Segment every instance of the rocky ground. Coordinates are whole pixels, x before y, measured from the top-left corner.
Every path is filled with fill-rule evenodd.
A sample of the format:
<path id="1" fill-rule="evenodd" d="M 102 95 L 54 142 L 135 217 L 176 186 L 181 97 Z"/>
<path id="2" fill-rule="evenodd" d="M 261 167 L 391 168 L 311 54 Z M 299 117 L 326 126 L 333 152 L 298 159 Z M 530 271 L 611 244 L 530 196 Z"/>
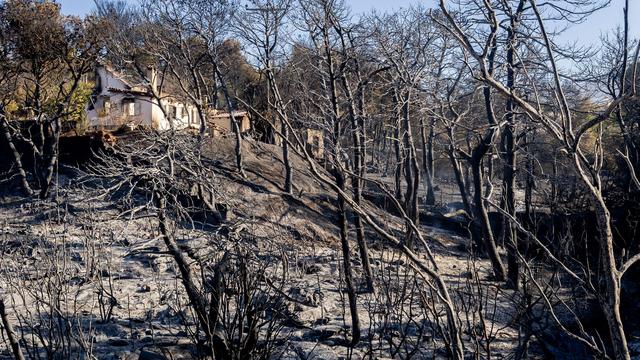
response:
<path id="1" fill-rule="evenodd" d="M 194 357 L 193 333 L 195 323 L 182 287 L 178 270 L 159 236 L 156 218 L 152 213 L 142 212 L 132 215 L 127 204 L 97 197 L 93 188 L 77 186 L 73 171 L 62 171 L 56 202 L 40 202 L 7 195 L 0 200 L 0 294 L 8 305 L 10 318 L 32 357 L 54 350 L 64 358 L 135 359 L 185 359 Z M 226 222 L 218 228 L 176 224 L 175 237 L 196 268 L 202 270 L 228 252 L 237 251 L 252 259 L 253 271 L 260 274 L 262 286 L 268 293 L 285 299 L 286 319 L 277 333 L 272 358 L 298 359 L 379 358 L 389 357 L 440 358 L 445 356 L 444 345 L 438 338 L 433 316 L 416 298 L 435 303 L 423 281 L 417 281 L 406 259 L 369 231 L 368 236 L 374 270 L 381 284 L 374 294 L 359 293 L 358 307 L 365 340 L 353 349 L 348 346 L 350 320 L 342 278 L 341 255 L 334 212 L 333 195 L 305 171 L 295 171 L 295 197 L 284 196 L 280 187 L 281 165 L 276 147 L 252 142 L 245 142 L 247 178 L 243 179 L 233 172 L 232 141 L 218 141 L 208 150 L 218 160 L 216 175 L 221 191 L 220 200 L 229 210 Z M 489 263 L 484 260 L 471 261 L 468 251 L 469 240 L 436 228 L 422 227 L 441 271 L 460 309 L 459 322 L 467 324 L 465 338 L 470 348 L 490 346 L 493 358 L 510 357 L 517 346 L 516 306 L 518 297 L 489 280 Z M 388 231 L 402 231 L 402 221 L 369 204 L 368 208 Z M 352 261 L 360 287 L 361 271 L 354 240 Z M 12 358 L 3 336 L 0 340 L 0 359 Z M 471 344 L 473 338 L 484 331 L 488 343 Z"/>

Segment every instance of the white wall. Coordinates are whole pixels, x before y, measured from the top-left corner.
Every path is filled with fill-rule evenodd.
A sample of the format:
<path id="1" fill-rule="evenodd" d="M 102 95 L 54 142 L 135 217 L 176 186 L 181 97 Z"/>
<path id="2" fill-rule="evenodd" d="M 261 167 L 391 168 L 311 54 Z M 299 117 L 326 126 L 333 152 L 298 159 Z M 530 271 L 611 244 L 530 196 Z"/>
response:
<path id="1" fill-rule="evenodd" d="M 90 128 L 95 129 L 116 129 L 125 124 L 131 124 L 148 127 L 158 130 L 169 130 L 171 126 L 168 119 L 166 119 L 160 107 L 155 100 L 148 96 L 126 94 L 109 91 L 109 88 L 128 90 L 127 84 L 106 68 L 100 67 L 98 71 L 102 87 L 101 92 L 95 99 L 94 109 L 86 110 Z M 182 115 L 174 123 L 176 129 L 183 129 L 190 126 L 195 128 L 199 128 L 199 120 L 194 106 L 168 100 L 162 100 L 162 106 L 169 111 L 169 106 L 174 106 L 178 108 L 178 115 Z M 134 99 L 139 114 L 133 115 L 128 114 L 122 102 L 126 99 Z M 104 101 L 108 98 L 111 105 L 108 115 L 105 110 Z"/>

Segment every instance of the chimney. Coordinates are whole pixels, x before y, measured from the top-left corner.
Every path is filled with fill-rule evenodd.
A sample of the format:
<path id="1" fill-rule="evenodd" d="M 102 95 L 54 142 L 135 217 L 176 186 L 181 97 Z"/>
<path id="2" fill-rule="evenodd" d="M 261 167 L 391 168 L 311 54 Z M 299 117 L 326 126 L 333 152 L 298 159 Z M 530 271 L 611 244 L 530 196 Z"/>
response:
<path id="1" fill-rule="evenodd" d="M 147 73 L 146 75 L 150 86 L 153 91 L 154 92 L 158 91 L 158 73 L 156 68 L 152 65 L 151 65 L 147 67 Z"/>

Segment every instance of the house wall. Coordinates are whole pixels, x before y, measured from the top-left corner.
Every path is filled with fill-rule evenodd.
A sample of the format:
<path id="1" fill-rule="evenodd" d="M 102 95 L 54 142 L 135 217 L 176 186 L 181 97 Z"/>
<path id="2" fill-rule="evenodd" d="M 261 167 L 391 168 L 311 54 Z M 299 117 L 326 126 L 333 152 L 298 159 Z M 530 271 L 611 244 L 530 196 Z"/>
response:
<path id="1" fill-rule="evenodd" d="M 151 104 L 151 110 L 150 108 L 151 114 L 152 119 L 151 120 L 152 128 L 160 130 L 166 130 L 170 128 L 170 124 L 165 118 L 161 108 L 155 104 Z"/>
<path id="2" fill-rule="evenodd" d="M 244 115 L 240 121 L 240 131 L 242 132 L 246 132 L 250 130 L 251 130 L 251 126 L 249 117 Z"/>
<path id="3" fill-rule="evenodd" d="M 148 98 L 137 97 L 133 97 L 123 94 L 106 94 L 96 98 L 93 110 L 87 110 L 87 116 L 89 120 L 89 126 L 92 128 L 101 128 L 110 129 L 117 128 L 125 124 L 134 124 L 144 126 L 152 126 L 152 118 L 153 106 Z M 128 106 L 123 103 L 126 98 L 136 102 L 133 104 L 136 108 L 135 116 L 128 113 Z M 105 102 L 108 98 L 110 105 L 110 110 L 105 109 Z"/>
<path id="4" fill-rule="evenodd" d="M 318 159 L 324 157 L 324 133 L 322 130 L 312 129 L 306 129 L 305 134 L 305 138 L 306 148 L 309 153 L 314 157 Z"/>
<path id="5" fill-rule="evenodd" d="M 209 121 L 209 125 L 217 131 L 220 132 L 230 132 L 232 128 L 230 119 L 226 118 L 219 118 L 215 117 L 217 118 L 211 118 Z"/>
<path id="6" fill-rule="evenodd" d="M 86 108 L 90 129 L 116 129 L 126 124 L 133 124 L 137 126 L 143 126 L 159 130 L 169 130 L 172 126 L 165 116 L 157 101 L 149 96 L 135 94 L 114 92 L 109 91 L 110 88 L 125 90 L 129 89 L 128 85 L 103 66 L 97 69 L 101 91 L 95 98 L 93 109 Z M 200 123 L 194 106 L 168 100 L 161 100 L 162 106 L 169 111 L 170 107 L 175 107 L 180 116 L 174 123 L 176 129 L 183 129 L 189 127 L 198 128 Z M 127 106 L 123 106 L 123 100 L 128 99 L 134 101 L 136 109 L 134 116 L 127 112 Z M 108 98 L 110 105 L 108 111 L 105 107 L 105 102 Z"/>
<path id="7" fill-rule="evenodd" d="M 217 136 L 223 133 L 233 132 L 233 125 L 230 118 L 227 116 L 219 116 L 209 118 L 209 124 L 212 128 L 212 135 Z M 239 123 L 240 131 L 243 132 L 249 131 L 251 128 L 250 120 L 248 116 L 244 115 L 245 116 L 237 116 L 236 119 Z"/>

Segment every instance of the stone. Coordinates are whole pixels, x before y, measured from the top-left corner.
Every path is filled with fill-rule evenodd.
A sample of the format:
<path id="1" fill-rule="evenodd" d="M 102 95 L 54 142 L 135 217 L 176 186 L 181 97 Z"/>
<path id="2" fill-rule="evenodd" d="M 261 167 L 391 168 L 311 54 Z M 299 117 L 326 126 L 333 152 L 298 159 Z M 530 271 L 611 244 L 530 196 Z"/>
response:
<path id="1" fill-rule="evenodd" d="M 109 338 L 108 343 L 111 346 L 118 347 L 122 347 L 129 346 L 130 344 L 128 340 L 122 339 L 110 339 Z"/>
<path id="2" fill-rule="evenodd" d="M 139 360 L 167 360 L 169 359 L 165 356 L 161 354 L 156 353 L 144 350 L 140 352 L 138 359 Z"/>

